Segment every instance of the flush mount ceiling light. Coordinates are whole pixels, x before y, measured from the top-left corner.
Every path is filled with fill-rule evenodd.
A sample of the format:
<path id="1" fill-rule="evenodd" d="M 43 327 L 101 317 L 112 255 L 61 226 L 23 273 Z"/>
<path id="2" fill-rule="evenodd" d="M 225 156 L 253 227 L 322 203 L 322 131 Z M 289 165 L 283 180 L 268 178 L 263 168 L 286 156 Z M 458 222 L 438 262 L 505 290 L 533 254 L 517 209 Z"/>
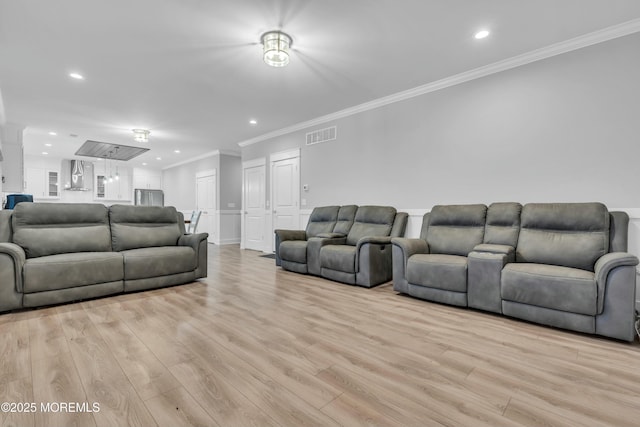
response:
<path id="1" fill-rule="evenodd" d="M 477 39 L 482 39 L 487 37 L 491 33 L 487 30 L 483 30 L 479 31 L 473 36 Z"/>
<path id="2" fill-rule="evenodd" d="M 142 143 L 146 143 L 149 141 L 149 137 L 150 131 L 145 129 L 133 129 L 134 136 L 134 140 L 137 142 Z"/>
<path id="3" fill-rule="evenodd" d="M 266 64 L 275 67 L 285 67 L 289 62 L 289 51 L 292 41 L 290 36 L 280 31 L 271 31 L 261 35 L 261 40 L 263 47 L 263 59 Z"/>

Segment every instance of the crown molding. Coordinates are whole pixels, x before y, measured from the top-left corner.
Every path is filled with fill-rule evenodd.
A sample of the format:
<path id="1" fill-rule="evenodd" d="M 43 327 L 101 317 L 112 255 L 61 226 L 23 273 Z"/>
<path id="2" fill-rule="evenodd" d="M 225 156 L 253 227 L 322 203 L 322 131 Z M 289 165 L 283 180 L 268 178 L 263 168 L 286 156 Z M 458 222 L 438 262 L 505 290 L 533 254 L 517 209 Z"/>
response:
<path id="1" fill-rule="evenodd" d="M 241 157 L 241 154 L 235 151 L 229 150 L 212 150 L 214 151 L 207 152 L 197 156 L 189 158 L 173 164 L 163 167 L 162 170 L 166 170 L 169 169 L 186 164 L 191 163 L 195 161 L 214 156 L 219 155 L 225 155 L 237 157 Z"/>
<path id="2" fill-rule="evenodd" d="M 635 19 L 630 21 L 596 31 L 503 60 L 429 83 L 355 106 L 258 136 L 238 143 L 239 147 L 245 147 L 256 143 L 304 129 L 405 100 L 460 84 L 531 63 L 631 34 L 640 32 L 640 19 Z"/>

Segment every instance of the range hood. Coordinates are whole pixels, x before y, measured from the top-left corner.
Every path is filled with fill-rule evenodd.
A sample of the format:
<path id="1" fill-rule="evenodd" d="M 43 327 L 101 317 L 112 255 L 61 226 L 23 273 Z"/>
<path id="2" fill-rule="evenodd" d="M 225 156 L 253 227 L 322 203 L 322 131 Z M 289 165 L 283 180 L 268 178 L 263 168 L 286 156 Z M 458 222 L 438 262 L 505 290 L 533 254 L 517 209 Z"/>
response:
<path id="1" fill-rule="evenodd" d="M 92 164 L 81 160 L 73 160 L 67 161 L 66 159 L 63 163 L 63 176 L 65 180 L 65 190 L 72 191 L 91 191 L 93 175 L 92 174 L 93 169 Z"/>

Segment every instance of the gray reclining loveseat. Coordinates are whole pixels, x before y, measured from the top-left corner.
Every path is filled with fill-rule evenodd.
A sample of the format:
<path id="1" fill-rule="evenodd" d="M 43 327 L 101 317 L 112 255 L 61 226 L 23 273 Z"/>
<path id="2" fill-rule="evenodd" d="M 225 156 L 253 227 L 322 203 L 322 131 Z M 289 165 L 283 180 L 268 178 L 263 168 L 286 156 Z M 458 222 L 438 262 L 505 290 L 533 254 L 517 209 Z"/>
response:
<path id="1" fill-rule="evenodd" d="M 306 230 L 276 230 L 276 264 L 287 270 L 318 275 L 335 281 L 367 287 L 372 287 L 388 281 L 392 279 L 391 238 L 404 236 L 408 215 L 402 212 L 398 213 L 395 208 L 387 206 L 353 206 L 349 205 L 340 207 L 334 206 L 314 208 Z"/>
<path id="2" fill-rule="evenodd" d="M 627 253 L 628 216 L 622 212 L 609 212 L 602 203 L 532 203 L 522 207 L 516 203 L 499 203 L 486 207 L 478 205 L 437 206 L 424 216 L 421 239 L 393 239 L 393 275 L 394 290 L 427 300 L 482 309 L 542 324 L 629 341 L 634 341 L 636 274 L 637 257 Z"/>
<path id="3" fill-rule="evenodd" d="M 124 292 L 187 283 L 207 275 L 207 233 L 184 235 L 184 222 L 174 207 L 150 207 L 115 205 L 108 208 L 101 204 L 23 203 L 17 205 L 13 211 L 0 211 L 0 311 L 54 304 Z"/>

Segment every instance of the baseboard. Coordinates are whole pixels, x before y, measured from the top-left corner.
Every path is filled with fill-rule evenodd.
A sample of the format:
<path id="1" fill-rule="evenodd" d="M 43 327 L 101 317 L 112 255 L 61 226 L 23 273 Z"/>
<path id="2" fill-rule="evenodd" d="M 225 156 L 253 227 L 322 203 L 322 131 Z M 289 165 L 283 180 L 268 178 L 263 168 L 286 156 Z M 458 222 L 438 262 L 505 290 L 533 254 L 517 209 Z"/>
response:
<path id="1" fill-rule="evenodd" d="M 220 240 L 219 245 L 226 245 L 239 244 L 241 243 L 241 239 L 239 238 L 232 238 L 230 239 L 224 239 Z"/>

